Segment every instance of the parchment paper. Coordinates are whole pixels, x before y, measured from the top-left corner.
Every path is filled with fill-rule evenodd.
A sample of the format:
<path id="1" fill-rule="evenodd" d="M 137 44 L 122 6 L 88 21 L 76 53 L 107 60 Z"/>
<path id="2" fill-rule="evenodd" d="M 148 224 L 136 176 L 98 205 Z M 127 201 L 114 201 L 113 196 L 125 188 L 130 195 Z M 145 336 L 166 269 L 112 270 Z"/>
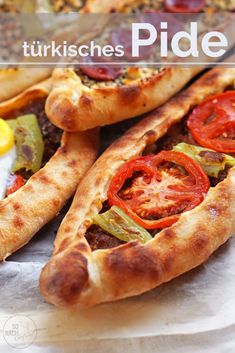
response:
<path id="1" fill-rule="evenodd" d="M 32 352 L 33 347 L 42 350 L 42 345 L 46 345 L 48 349 L 54 345 L 63 350 L 75 341 L 79 342 L 85 352 L 97 347 L 97 341 L 105 346 L 110 342 L 113 353 L 114 349 L 113 340 L 118 341 L 120 345 L 128 343 L 129 350 L 132 346 L 140 348 L 140 342 L 135 346 L 134 341 L 138 342 L 148 337 L 150 346 L 160 340 L 165 352 L 181 342 L 178 337 L 193 337 L 217 337 L 212 340 L 214 345 L 219 334 L 222 334 L 222 338 L 226 337 L 224 330 L 231 335 L 230 341 L 225 340 L 226 345 L 231 344 L 235 331 L 235 238 L 231 239 L 212 256 L 207 263 L 192 271 L 144 295 L 114 303 L 101 305 L 97 307 L 80 311 L 76 313 L 57 309 L 45 303 L 38 290 L 38 278 L 42 267 L 51 255 L 54 233 L 62 215 L 48 225 L 32 240 L 30 244 L 0 265 L 0 301 L 1 305 L 0 318 L 0 351 L 3 352 L 17 349 L 9 346 L 4 337 L 4 325 L 9 318 L 18 314 L 22 314 L 31 318 L 35 323 L 37 330 L 37 337 L 28 349 Z M 228 352 L 235 352 L 235 342 L 232 350 L 224 350 Z M 196 347 L 200 347 L 201 339 L 199 339 Z M 169 340 L 176 343 L 169 345 Z M 224 342 L 220 339 L 220 345 Z"/>

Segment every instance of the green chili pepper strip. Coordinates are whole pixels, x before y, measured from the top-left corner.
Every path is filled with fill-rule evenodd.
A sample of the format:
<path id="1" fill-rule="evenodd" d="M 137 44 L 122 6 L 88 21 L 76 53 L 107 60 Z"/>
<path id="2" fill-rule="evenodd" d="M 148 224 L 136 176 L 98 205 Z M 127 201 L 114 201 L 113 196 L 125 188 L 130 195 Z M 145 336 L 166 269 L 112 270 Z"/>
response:
<path id="1" fill-rule="evenodd" d="M 95 215 L 93 218 L 94 223 L 101 227 L 104 231 L 108 232 L 119 239 L 126 242 L 134 241 L 138 241 L 143 244 L 152 239 L 152 237 L 145 229 L 140 226 L 128 216 L 127 216 L 123 210 L 116 206 L 113 206 L 111 209 L 102 214 Z"/>
<path id="2" fill-rule="evenodd" d="M 44 151 L 44 143 L 36 115 L 30 114 L 28 115 L 21 116 L 16 119 L 9 120 L 7 121 L 9 125 L 12 129 L 14 133 L 15 140 L 15 144 L 17 149 L 17 157 L 13 167 L 12 171 L 15 172 L 21 169 L 25 169 L 27 171 L 31 170 L 34 173 L 38 171 L 41 167 L 42 160 Z"/>
<path id="3" fill-rule="evenodd" d="M 229 155 L 222 153 L 217 152 L 206 148 L 185 143 L 181 143 L 173 147 L 173 151 L 181 152 L 185 154 L 194 160 L 199 164 L 200 164 L 203 169 L 208 176 L 213 177 L 217 177 L 221 171 L 225 170 L 226 166 L 235 166 L 235 159 Z"/>

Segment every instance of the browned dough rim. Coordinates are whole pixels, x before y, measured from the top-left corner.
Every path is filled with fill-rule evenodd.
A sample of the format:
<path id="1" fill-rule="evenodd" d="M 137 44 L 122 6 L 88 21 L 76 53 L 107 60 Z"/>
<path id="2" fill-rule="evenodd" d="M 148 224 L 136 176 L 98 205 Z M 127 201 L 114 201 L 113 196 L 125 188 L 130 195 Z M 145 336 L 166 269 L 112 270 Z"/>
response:
<path id="1" fill-rule="evenodd" d="M 51 75 L 52 69 L 46 68 L 26 68 L 20 67 L 22 68 L 12 68 L 0 69 L 0 102 L 10 99 L 19 94 L 28 88 L 46 79 Z"/>
<path id="2" fill-rule="evenodd" d="M 139 80 L 133 84 L 120 86 L 96 88 L 89 88 L 82 84 L 80 77 L 71 68 L 63 69 L 56 69 L 53 73 L 53 89 L 47 100 L 46 109 L 47 114 L 52 123 L 66 131 L 81 131 L 100 126 L 111 124 L 143 114 L 163 104 L 171 97 L 184 87 L 187 82 L 201 70 L 198 68 L 187 68 L 175 67 L 173 68 L 167 68 L 145 80 Z"/>
<path id="3" fill-rule="evenodd" d="M 4 260 L 8 256 L 24 245 L 48 222 L 56 216 L 65 203 L 74 193 L 79 182 L 96 158 L 98 149 L 97 133 L 93 130 L 86 133 L 75 133 L 71 134 L 67 133 L 63 134 L 61 146 L 45 166 L 31 177 L 23 187 L 13 194 L 3 200 L 0 201 L 0 260 Z M 20 109 L 35 99 L 47 96 L 51 88 L 51 80 L 49 79 L 41 83 L 30 88 L 14 98 L 0 104 L 0 117 L 8 116 L 11 111 Z"/>

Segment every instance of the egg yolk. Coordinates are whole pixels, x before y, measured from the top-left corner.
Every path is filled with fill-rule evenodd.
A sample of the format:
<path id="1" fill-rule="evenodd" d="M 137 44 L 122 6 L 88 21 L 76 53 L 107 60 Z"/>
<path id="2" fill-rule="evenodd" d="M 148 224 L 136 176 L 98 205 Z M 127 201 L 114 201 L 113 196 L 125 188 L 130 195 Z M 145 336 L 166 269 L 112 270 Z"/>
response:
<path id="1" fill-rule="evenodd" d="M 0 155 L 3 155 L 13 148 L 14 144 L 14 135 L 12 130 L 6 122 L 2 119 L 0 119 Z"/>

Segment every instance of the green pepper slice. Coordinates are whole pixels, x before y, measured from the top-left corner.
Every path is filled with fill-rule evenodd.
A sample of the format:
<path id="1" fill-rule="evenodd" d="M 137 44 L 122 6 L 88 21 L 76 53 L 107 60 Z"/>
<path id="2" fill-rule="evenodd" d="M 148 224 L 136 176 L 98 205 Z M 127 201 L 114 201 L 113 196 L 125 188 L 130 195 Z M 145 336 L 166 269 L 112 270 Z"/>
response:
<path id="1" fill-rule="evenodd" d="M 136 240 L 143 244 L 152 239 L 152 236 L 144 228 L 139 225 L 133 220 L 122 210 L 116 206 L 112 206 L 111 209 L 102 214 L 95 215 L 93 218 L 94 223 L 100 226 L 104 230 L 109 233 L 121 240 L 127 242 L 134 241 Z"/>
<path id="2" fill-rule="evenodd" d="M 226 166 L 235 166 L 235 158 L 229 155 L 198 146 L 193 145 L 185 143 L 179 143 L 178 145 L 174 146 L 173 150 L 178 152 L 182 152 L 194 160 L 199 164 L 200 164 L 203 169 L 208 176 L 217 178 L 221 171 L 225 170 Z"/>
<path id="3" fill-rule="evenodd" d="M 12 171 L 15 172 L 22 169 L 36 173 L 41 167 L 42 160 L 44 151 L 44 143 L 41 132 L 39 124 L 37 118 L 34 114 L 30 114 L 21 116 L 16 119 L 8 120 L 7 122 L 12 129 L 14 133 L 16 149 L 17 149 L 17 157 L 13 166 Z"/>

